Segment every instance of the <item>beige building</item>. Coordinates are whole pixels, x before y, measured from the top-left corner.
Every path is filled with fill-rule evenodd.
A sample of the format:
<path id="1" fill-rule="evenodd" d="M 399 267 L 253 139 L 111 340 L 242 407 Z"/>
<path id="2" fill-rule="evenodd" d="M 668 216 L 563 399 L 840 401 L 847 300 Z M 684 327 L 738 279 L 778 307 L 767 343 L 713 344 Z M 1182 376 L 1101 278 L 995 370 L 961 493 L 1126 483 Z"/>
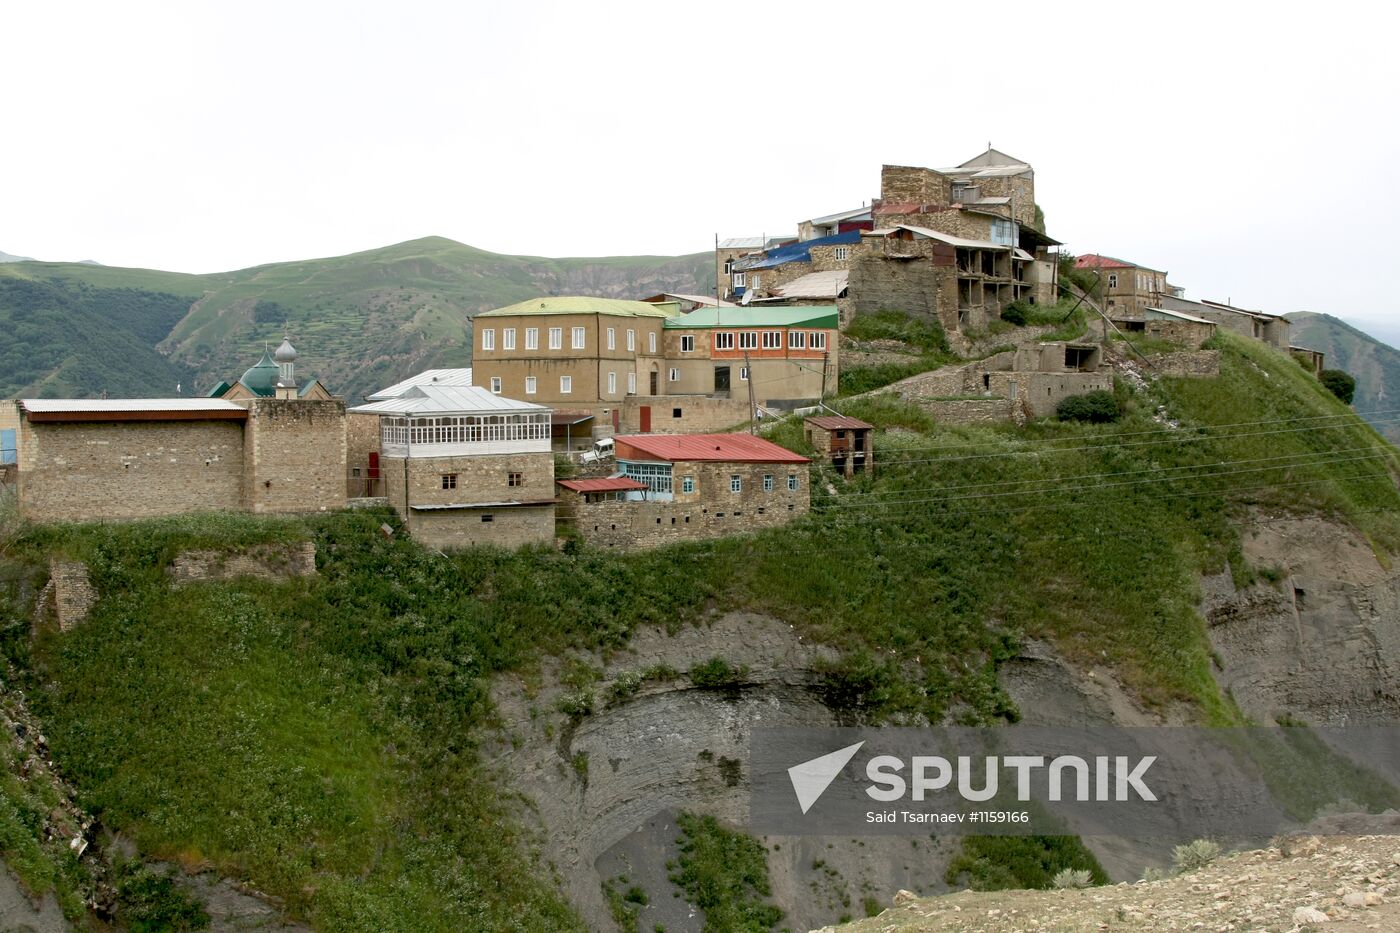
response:
<path id="1" fill-rule="evenodd" d="M 205 511 L 247 511 L 263 513 L 301 513 L 343 508 L 346 497 L 346 423 L 344 402 L 337 400 L 258 398 L 235 402 L 212 398 L 71 400 L 30 399 L 0 403 L 0 430 L 15 431 L 19 505 L 22 515 L 35 522 L 124 520 Z"/>
<path id="2" fill-rule="evenodd" d="M 1167 282 L 1167 273 L 1099 254 L 1089 254 L 1076 257 L 1075 268 L 1096 272 L 1100 278 L 1100 295 L 1105 313 L 1112 319 L 1142 320 L 1148 307 L 1163 307 L 1163 300 L 1172 294 Z"/>
<path id="3" fill-rule="evenodd" d="M 550 411 L 544 406 L 503 397 L 478 386 L 448 388 L 419 384 L 399 396 L 356 407 L 351 414 L 377 416 L 380 426 L 380 462 L 384 492 L 413 537 L 429 547 L 456 548 L 486 544 L 510 547 L 554 541 L 554 461 L 550 446 Z"/>
<path id="4" fill-rule="evenodd" d="M 1220 328 L 1261 341 L 1286 353 L 1290 344 L 1290 323 L 1286 318 L 1258 311 L 1250 311 L 1224 303 L 1209 301 L 1194 301 L 1169 295 L 1162 297 L 1160 307 L 1167 310 L 1184 313 L 1210 321 Z"/>

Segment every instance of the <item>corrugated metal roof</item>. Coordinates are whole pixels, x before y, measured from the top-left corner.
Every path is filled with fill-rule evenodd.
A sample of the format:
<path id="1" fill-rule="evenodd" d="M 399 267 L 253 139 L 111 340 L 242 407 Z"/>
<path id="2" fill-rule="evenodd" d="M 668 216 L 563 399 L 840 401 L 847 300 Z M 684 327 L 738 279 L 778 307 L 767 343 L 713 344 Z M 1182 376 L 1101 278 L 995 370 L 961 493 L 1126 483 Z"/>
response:
<path id="1" fill-rule="evenodd" d="M 826 430 L 851 429 L 873 429 L 873 425 L 852 417 L 835 415 L 833 416 L 819 416 L 805 418 L 805 422 Z"/>
<path id="2" fill-rule="evenodd" d="M 531 299 L 476 315 L 479 319 L 484 318 L 531 315 L 568 314 L 601 314 L 610 316 L 664 318 L 672 316 L 677 312 L 663 304 L 652 304 L 640 301 L 602 298 L 587 296 L 558 296 Z"/>
<path id="3" fill-rule="evenodd" d="M 602 478 L 570 480 L 557 480 L 558 485 L 581 493 L 592 492 L 625 491 L 634 490 L 645 490 L 650 488 L 645 484 L 626 477 Z"/>
<path id="4" fill-rule="evenodd" d="M 428 386 L 415 386 L 398 398 L 383 400 L 349 409 L 357 413 L 424 416 L 458 414 L 538 413 L 549 411 L 546 406 L 512 399 L 497 395 L 484 388 L 475 386 L 450 387 Z"/>
<path id="5" fill-rule="evenodd" d="M 913 232 L 917 235 L 943 242 L 956 247 L 995 250 L 1009 250 L 1013 247 L 989 241 L 968 239 L 913 225 L 897 225 L 898 229 L 907 230 Z"/>
<path id="6" fill-rule="evenodd" d="M 847 288 L 849 279 L 849 270 L 830 270 L 810 273 L 782 285 L 774 287 L 771 291 L 782 298 L 815 299 L 835 299 Z"/>
<path id="7" fill-rule="evenodd" d="M 765 244 L 765 237 L 761 236 L 753 237 L 734 237 L 721 240 L 718 245 L 717 249 L 761 249 Z"/>
<path id="8" fill-rule="evenodd" d="M 1076 268 L 1094 269 L 1125 268 L 1141 269 L 1146 271 L 1166 273 L 1159 270 L 1100 254 L 1086 254 L 1076 258 Z"/>
<path id="9" fill-rule="evenodd" d="M 568 426 L 580 423 L 594 418 L 595 416 L 592 412 L 576 410 L 556 410 L 551 412 L 551 424 L 557 426 Z"/>
<path id="10" fill-rule="evenodd" d="M 42 413 L 87 413 L 231 411 L 246 412 L 246 408 L 222 399 L 201 397 L 195 398 L 103 399 L 23 399 L 20 404 L 27 412 Z"/>
<path id="11" fill-rule="evenodd" d="M 1149 307 L 1145 309 L 1146 312 L 1159 314 L 1174 318 L 1196 323 L 1209 324 L 1215 323 L 1206 319 L 1187 314 L 1183 312 L 1154 307 Z"/>
<path id="12" fill-rule="evenodd" d="M 808 459 L 763 438 L 748 434 L 697 434 L 693 435 L 634 435 L 614 436 L 616 445 L 627 445 L 643 454 L 660 460 L 679 461 L 769 462 L 778 463 L 809 463 Z M 618 459 L 625 459 L 619 448 Z"/>
<path id="13" fill-rule="evenodd" d="M 367 396 L 368 401 L 378 401 L 400 397 L 409 389 L 422 385 L 435 385 L 447 387 L 464 387 L 472 385 L 472 368 L 462 368 L 426 370 Z"/>
<path id="14" fill-rule="evenodd" d="M 811 262 L 810 250 L 816 246 L 849 244 L 859 242 L 861 231 L 850 231 L 829 236 L 817 238 L 771 249 L 761 256 L 748 257 L 735 261 L 734 271 L 743 271 L 764 269 L 796 262 Z"/>
<path id="15" fill-rule="evenodd" d="M 871 208 L 867 205 L 860 208 L 850 209 L 819 217 L 812 218 L 808 222 L 814 225 L 824 225 L 845 220 L 864 219 L 869 219 Z"/>
<path id="16" fill-rule="evenodd" d="M 410 504 L 409 508 L 414 511 L 432 511 L 505 508 L 523 506 L 541 506 L 554 504 L 553 498 L 544 500 L 507 500 L 487 502 L 436 504 Z"/>
<path id="17" fill-rule="evenodd" d="M 668 299 L 685 301 L 701 305 L 712 306 L 730 307 L 737 306 L 732 303 L 710 296 L 695 295 L 675 293 L 661 293 L 643 300 L 653 304 L 661 300 Z"/>
<path id="18" fill-rule="evenodd" d="M 963 166 L 935 169 L 938 173 L 958 178 L 981 178 L 1014 176 L 1033 171 L 1030 165 L 1022 163 L 982 166 Z"/>
<path id="19" fill-rule="evenodd" d="M 837 328 L 839 324 L 838 309 L 833 305 L 809 306 L 716 308 L 700 308 L 682 317 L 666 321 L 664 329 L 758 328 L 766 326 L 777 327 L 800 327 Z"/>

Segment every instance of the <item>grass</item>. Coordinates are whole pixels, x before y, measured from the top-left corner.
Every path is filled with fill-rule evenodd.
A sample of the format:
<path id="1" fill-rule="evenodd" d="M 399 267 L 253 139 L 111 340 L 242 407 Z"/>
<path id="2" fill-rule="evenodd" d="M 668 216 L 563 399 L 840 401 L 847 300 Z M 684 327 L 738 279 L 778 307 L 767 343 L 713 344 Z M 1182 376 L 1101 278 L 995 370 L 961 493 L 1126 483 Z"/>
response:
<path id="1" fill-rule="evenodd" d="M 948 346 L 945 332 L 938 323 L 929 319 L 911 316 L 899 311 L 886 311 L 857 315 L 846 328 L 845 336 L 854 341 L 887 340 L 901 342 L 914 357 L 908 361 L 860 366 L 842 366 L 838 379 L 838 396 L 848 396 L 870 391 L 919 373 L 933 369 L 958 359 Z"/>
<path id="2" fill-rule="evenodd" d="M 783 910 L 765 901 L 771 895 L 765 849 L 756 839 L 722 826 L 714 817 L 682 812 L 676 819 L 681 834 L 677 841 L 681 853 L 671 872 L 670 880 L 685 893 L 691 903 L 705 912 L 705 933 L 765 933 L 782 920 Z"/>
<path id="3" fill-rule="evenodd" d="M 1108 876 L 1091 852 L 1074 836 L 1040 836 L 965 836 L 960 851 L 950 862 L 945 872 L 945 883 L 955 887 L 966 887 L 981 891 L 1011 889 L 1048 889 L 1053 887 L 1056 875 L 1064 870 L 1088 872 L 1091 884 L 1108 884 Z"/>
<path id="4" fill-rule="evenodd" d="M 102 822 L 135 838 L 144 853 L 189 864 L 205 859 L 277 896 L 321 929 L 581 929 L 536 862 L 541 842 L 521 833 L 508 789 L 475 751 L 480 730 L 490 723 L 489 678 L 576 649 L 621 650 L 638 625 L 685 626 L 717 611 L 765 612 L 838 649 L 842 658 L 821 673 L 829 699 L 871 721 L 998 723 L 1019 715 L 998 684 L 997 669 L 1027 636 L 1047 639 L 1077 663 L 1109 666 L 1149 708 L 1179 708 L 1197 722 L 1238 725 L 1243 718 L 1213 682 L 1211 649 L 1197 608 L 1200 573 L 1242 566 L 1237 526 L 1249 507 L 1329 513 L 1364 530 L 1382 557 L 1400 546 L 1392 447 L 1371 459 L 1329 464 L 1349 447 L 1380 447 L 1379 438 L 1283 354 L 1222 334 L 1220 379 L 1162 380 L 1144 394 L 1119 386 L 1125 417 L 1113 426 L 1036 422 L 1026 426 L 948 427 L 889 395 L 858 399 L 841 407 L 875 425 L 876 471 L 845 482 L 815 466 L 812 515 L 783 529 L 624 555 L 586 549 L 471 550 L 443 558 L 376 529 L 393 515 L 371 511 L 292 519 L 211 515 L 119 525 L 22 529 L 7 540 L 8 568 L 39 575 L 53 552 L 87 562 L 102 598 L 83 628 L 30 641 L 18 599 L 20 572 L 0 573 L 11 608 L 3 643 L 41 717 L 56 758 Z M 170 587 L 163 570 L 182 548 L 245 546 L 314 536 L 320 573 L 315 578 Z M 595 697 L 596 669 L 578 664 L 568 675 L 590 711 L 680 672 L 648 669 L 617 693 Z M 1221 477 L 1221 462 L 1288 456 L 1249 473 Z M 801 450 L 800 423 L 778 424 L 773 437 Z M 1249 421 L 1281 421 L 1270 434 L 1219 427 Z M 1337 417 L 1299 432 L 1288 418 Z M 1152 419 L 1159 405 L 1182 427 L 1167 429 Z"/>

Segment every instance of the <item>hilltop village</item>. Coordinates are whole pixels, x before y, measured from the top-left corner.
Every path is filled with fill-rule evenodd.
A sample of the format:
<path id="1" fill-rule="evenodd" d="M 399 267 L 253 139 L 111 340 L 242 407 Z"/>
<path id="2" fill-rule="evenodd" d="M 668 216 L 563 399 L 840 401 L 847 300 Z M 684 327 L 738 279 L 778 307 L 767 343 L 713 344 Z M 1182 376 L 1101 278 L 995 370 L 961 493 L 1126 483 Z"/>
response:
<path id="1" fill-rule="evenodd" d="M 291 339 L 201 398 L 21 399 L 0 402 L 0 482 L 14 485 L 21 514 L 35 522 L 113 521 L 209 510 L 285 514 L 392 505 L 409 534 L 431 548 L 549 544 L 574 539 L 599 547 L 627 548 L 746 532 L 792 521 L 810 510 L 812 483 L 839 483 L 878 469 L 873 425 L 841 413 L 842 357 L 877 358 L 881 349 L 851 335 L 866 316 L 896 313 L 937 326 L 957 360 L 880 387 L 926 409 L 938 423 L 1018 423 L 1055 416 L 1067 399 L 1113 390 L 1115 372 L 1207 377 L 1220 371 L 1210 339 L 1223 328 L 1291 354 L 1315 374 L 1323 369 L 1322 354 L 1290 344 L 1287 319 L 1217 301 L 1188 299 L 1163 269 L 1102 254 L 1071 255 L 1045 229 L 1031 165 L 992 148 L 951 169 L 884 165 L 877 196 L 859 207 L 799 221 L 794 235 L 716 239 L 714 295 L 656 294 L 631 300 L 548 295 L 478 314 L 472 320 L 472 367 L 426 370 L 355 401 L 338 398 L 316 379 L 299 381 Z M 794 452 L 763 437 L 768 425 L 801 418 L 806 449 Z"/>

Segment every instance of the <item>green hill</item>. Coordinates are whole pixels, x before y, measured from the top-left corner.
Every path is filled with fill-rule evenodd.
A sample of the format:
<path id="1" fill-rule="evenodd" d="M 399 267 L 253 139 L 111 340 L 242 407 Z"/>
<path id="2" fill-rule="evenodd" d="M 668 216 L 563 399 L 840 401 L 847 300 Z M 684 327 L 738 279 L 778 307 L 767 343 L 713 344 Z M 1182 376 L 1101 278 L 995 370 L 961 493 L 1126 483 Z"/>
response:
<path id="1" fill-rule="evenodd" d="M 514 776 L 493 771 L 491 678 L 508 673 L 533 697 L 552 668 L 576 691 L 566 704 L 529 709 L 544 723 L 558 793 L 578 796 L 609 763 L 572 754 L 571 738 L 627 704 L 644 679 L 605 686 L 575 651 L 622 657 L 640 626 L 678 631 L 731 611 L 765 614 L 839 653 L 821 673 L 824 701 L 854 720 L 1000 723 L 1019 717 L 997 674 L 1024 639 L 1044 639 L 1080 668 L 1108 667 L 1142 705 L 1190 722 L 1239 725 L 1245 717 L 1213 677 L 1218 665 L 1200 609 L 1202 574 L 1232 570 L 1235 584 L 1266 596 L 1283 571 L 1249 565 L 1242 547 L 1258 509 L 1291 516 L 1320 515 L 1360 531 L 1385 567 L 1400 549 L 1399 454 L 1288 358 L 1254 342 L 1222 333 L 1219 379 L 1169 379 L 1116 390 L 1127 414 L 1118 425 L 941 426 L 919 409 L 882 395 L 841 404 L 876 425 L 880 470 L 849 482 L 813 481 L 813 513 L 782 529 L 631 554 L 581 548 L 473 549 L 446 557 L 377 530 L 393 513 L 359 512 L 304 518 L 197 516 L 142 523 L 19 529 L 0 542 L 0 645 L 39 715 L 54 759 L 100 822 L 150 855 L 225 872 L 273 894 L 319 929 L 582 930 L 559 891 L 560 848 L 526 831 Z M 165 571 L 183 548 L 233 549 L 308 537 L 318 544 L 317 577 L 172 585 Z M 88 563 L 100 598 L 89 621 L 66 633 L 36 623 L 28 612 L 54 554 Z M 42 839 L 17 803 L 0 811 L 0 849 L 31 854 L 35 888 L 81 889 L 64 841 Z M 693 670 L 657 673 L 678 689 L 705 689 Z M 780 425 L 775 440 L 805 450 L 800 424 Z"/>
<path id="2" fill-rule="evenodd" d="M 495 254 L 435 236 L 345 256 L 266 265 L 232 272 L 197 275 L 72 263 L 11 262 L 0 266 L 0 322 L 12 330 L 33 321 L 6 356 L 7 368 L 0 370 L 0 397 L 50 390 L 80 394 L 167 395 L 178 381 L 198 392 L 241 372 L 257 358 L 264 343 L 277 342 L 288 328 L 302 355 L 301 373 L 321 377 L 333 390 L 351 399 L 426 367 L 470 364 L 469 318 L 472 314 L 542 294 L 586 294 L 610 297 L 640 297 L 665 290 L 709 293 L 714 273 L 709 253 L 678 257 L 549 258 Z M 93 345 L 115 348 L 100 366 L 87 360 Z M 65 328 L 62 323 L 80 307 L 91 313 Z"/>
<path id="3" fill-rule="evenodd" d="M 1291 343 L 1322 351 L 1326 354 L 1326 367 L 1344 370 L 1356 379 L 1357 385 L 1353 404 L 1356 410 L 1366 416 L 1371 412 L 1400 408 L 1400 351 L 1333 316 L 1308 311 L 1286 315 L 1291 323 Z M 1377 424 L 1377 429 L 1393 442 L 1400 443 L 1400 426 L 1391 415 L 1392 424 Z M 1387 416 L 1369 415 L 1368 420 L 1379 421 Z"/>

